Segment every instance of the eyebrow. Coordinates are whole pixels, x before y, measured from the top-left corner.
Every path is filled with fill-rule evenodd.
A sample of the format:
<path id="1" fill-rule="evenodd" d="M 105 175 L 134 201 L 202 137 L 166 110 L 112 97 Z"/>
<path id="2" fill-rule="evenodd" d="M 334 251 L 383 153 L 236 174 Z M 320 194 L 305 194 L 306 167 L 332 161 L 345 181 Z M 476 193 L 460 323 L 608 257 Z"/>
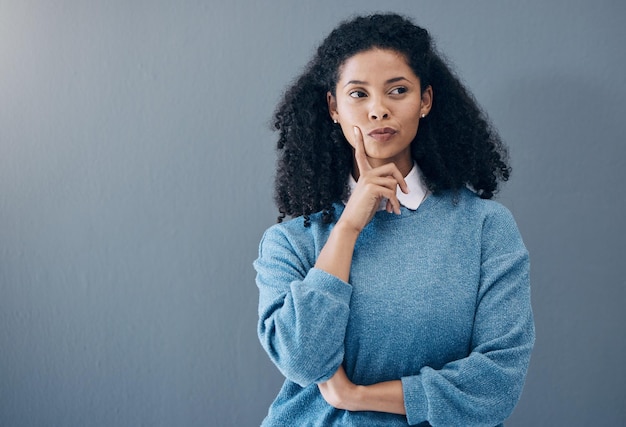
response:
<path id="1" fill-rule="evenodd" d="M 386 81 L 385 84 L 389 84 L 404 80 L 408 82 L 409 80 L 404 77 L 401 76 L 399 77 L 392 78 Z M 364 81 L 356 80 L 349 80 L 344 86 L 344 88 L 349 85 L 351 84 L 362 85 L 368 85 L 368 83 Z"/>

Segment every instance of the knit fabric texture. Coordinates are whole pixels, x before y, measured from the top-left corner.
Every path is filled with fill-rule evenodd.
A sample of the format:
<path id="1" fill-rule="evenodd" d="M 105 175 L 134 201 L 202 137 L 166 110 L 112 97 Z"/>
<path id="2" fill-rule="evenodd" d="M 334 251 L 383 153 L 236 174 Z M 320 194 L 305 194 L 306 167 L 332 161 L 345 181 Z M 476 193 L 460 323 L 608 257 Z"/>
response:
<path id="1" fill-rule="evenodd" d="M 481 199 L 468 189 L 457 193 L 447 192 L 429 196 L 416 212 L 401 207 L 401 215 L 379 211 L 361 233 L 356 243 L 348 283 L 313 266 L 333 227 L 322 222 L 320 214 L 311 215 L 311 227 L 305 227 L 301 217 L 273 226 L 264 233 L 255 266 L 259 291 L 258 334 L 263 348 L 286 379 L 263 422 L 262 426 L 494 426 L 501 425 L 513 410 L 521 394 L 535 337 L 530 297 L 529 257 L 511 213 L 498 202 Z M 321 395 L 316 384 L 330 379 L 342 363 L 349 378 L 356 384 L 367 385 L 390 380 L 401 380 L 407 416 L 376 412 L 351 412 L 332 408 Z M 336 216 L 341 215 L 344 205 L 335 204 Z"/>

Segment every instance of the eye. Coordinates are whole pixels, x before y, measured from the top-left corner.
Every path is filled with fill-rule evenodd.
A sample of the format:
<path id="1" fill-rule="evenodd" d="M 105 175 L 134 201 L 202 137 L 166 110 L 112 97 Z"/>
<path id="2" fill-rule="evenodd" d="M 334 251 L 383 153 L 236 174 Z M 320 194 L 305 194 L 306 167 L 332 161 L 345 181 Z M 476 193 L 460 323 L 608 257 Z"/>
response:
<path id="1" fill-rule="evenodd" d="M 405 93 L 409 90 L 405 87 L 398 87 L 396 88 L 392 89 L 390 93 L 394 95 L 400 95 Z"/>
<path id="2" fill-rule="evenodd" d="M 367 96 L 365 93 L 365 92 L 359 90 L 355 90 L 350 92 L 349 91 L 349 96 L 355 98 L 362 98 Z"/>

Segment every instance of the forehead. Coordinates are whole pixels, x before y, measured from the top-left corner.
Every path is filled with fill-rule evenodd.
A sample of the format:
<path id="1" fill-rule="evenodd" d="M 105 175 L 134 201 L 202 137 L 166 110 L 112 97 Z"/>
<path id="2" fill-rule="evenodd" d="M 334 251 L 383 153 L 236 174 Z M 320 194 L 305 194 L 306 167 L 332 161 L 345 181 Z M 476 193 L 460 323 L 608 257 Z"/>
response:
<path id="1" fill-rule="evenodd" d="M 354 80 L 367 81 L 377 79 L 385 80 L 395 77 L 402 76 L 408 79 L 418 80 L 403 54 L 393 50 L 376 48 L 355 54 L 344 61 L 339 70 L 339 81 L 347 81 Z"/>

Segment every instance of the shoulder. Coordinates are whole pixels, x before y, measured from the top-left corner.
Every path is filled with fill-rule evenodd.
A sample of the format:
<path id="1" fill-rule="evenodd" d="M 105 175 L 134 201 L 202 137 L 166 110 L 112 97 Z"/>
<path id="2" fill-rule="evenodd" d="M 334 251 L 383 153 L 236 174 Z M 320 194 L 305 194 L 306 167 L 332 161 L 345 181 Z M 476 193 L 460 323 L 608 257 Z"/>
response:
<path id="1" fill-rule="evenodd" d="M 471 210 L 484 215 L 489 216 L 495 215 L 496 216 L 502 215 L 507 216 L 511 215 L 510 211 L 504 205 L 497 201 L 492 199 L 485 199 L 481 198 L 474 192 L 468 189 L 464 189 L 458 192 L 459 204 L 460 204 Z"/>
<path id="2" fill-rule="evenodd" d="M 498 201 L 480 198 L 477 194 L 467 188 L 456 192 L 448 191 L 437 196 L 442 200 L 437 205 L 438 212 L 433 215 L 439 218 L 444 218 L 456 224 L 459 232 L 476 233 L 484 243 L 503 244 L 508 241 L 517 245 L 522 245 L 521 238 L 515 219 L 509 209 Z"/>
<path id="3" fill-rule="evenodd" d="M 492 251 L 501 252 L 505 252 L 526 251 L 526 249 L 514 217 L 510 210 L 505 206 L 497 201 L 489 199 L 482 199 L 470 190 L 465 190 L 461 196 L 461 200 L 460 204 L 464 204 L 466 210 L 472 213 L 479 222 L 481 227 L 481 233 L 483 245 L 483 250 L 487 253 Z"/>
<path id="4" fill-rule="evenodd" d="M 319 242 L 326 239 L 330 231 L 330 226 L 322 221 L 322 212 L 310 215 L 310 225 L 306 227 L 304 217 L 300 216 L 271 226 L 263 233 L 259 249 L 260 256 L 264 253 L 270 253 L 287 251 L 300 254 L 308 258 L 314 257 L 318 250 Z"/>
<path id="5" fill-rule="evenodd" d="M 439 203 L 439 206 L 473 221 L 477 220 L 487 225 L 492 221 L 515 222 L 512 214 L 508 208 L 499 202 L 492 199 L 482 199 L 475 193 L 467 188 L 456 192 L 450 191 L 443 193 L 440 197 L 444 199 L 447 203 Z"/>

